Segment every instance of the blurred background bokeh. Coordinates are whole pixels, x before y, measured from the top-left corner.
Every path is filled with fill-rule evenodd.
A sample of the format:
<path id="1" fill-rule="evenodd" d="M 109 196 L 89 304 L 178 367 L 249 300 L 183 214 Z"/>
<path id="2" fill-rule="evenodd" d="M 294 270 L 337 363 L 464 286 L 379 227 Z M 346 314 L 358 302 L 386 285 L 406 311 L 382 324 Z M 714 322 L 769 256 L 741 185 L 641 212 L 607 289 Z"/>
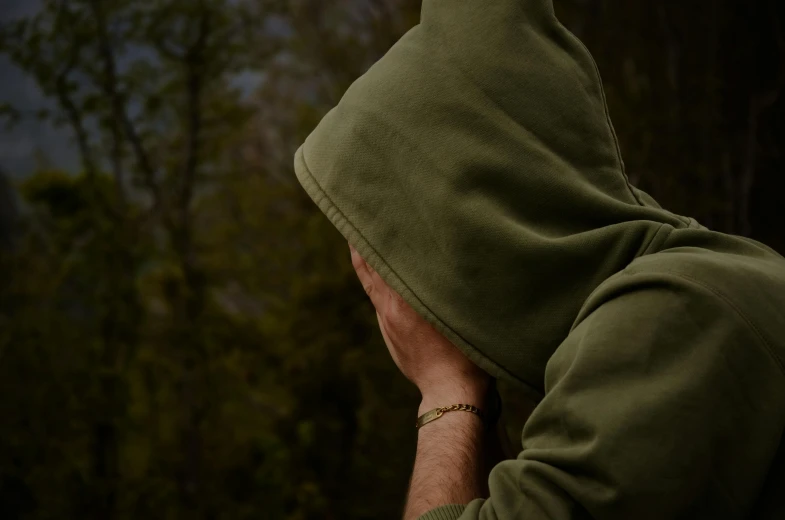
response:
<path id="1" fill-rule="evenodd" d="M 0 0 L 0 411 L 0 516 L 4 519 L 399 519 L 414 454 L 417 391 L 398 373 L 383 344 L 374 313 L 352 269 L 346 242 L 302 191 L 292 171 L 293 152 L 348 86 L 419 20 L 420 0 Z M 694 217 L 711 229 L 751 236 L 785 253 L 785 98 L 785 8 L 780 0 L 698 0 L 691 2 L 632 2 L 624 0 L 555 0 L 558 16 L 591 49 L 601 70 L 631 180 L 671 210 Z M 502 387 L 510 436 L 516 441 L 528 406 Z"/>

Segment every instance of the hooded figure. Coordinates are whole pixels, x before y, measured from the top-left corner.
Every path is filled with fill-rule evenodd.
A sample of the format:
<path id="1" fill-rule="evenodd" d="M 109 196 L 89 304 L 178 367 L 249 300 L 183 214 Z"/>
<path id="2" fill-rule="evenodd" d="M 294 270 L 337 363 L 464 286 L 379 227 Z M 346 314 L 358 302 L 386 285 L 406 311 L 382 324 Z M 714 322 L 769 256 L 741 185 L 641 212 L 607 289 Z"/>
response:
<path id="1" fill-rule="evenodd" d="M 752 240 L 708 230 L 693 219 L 671 213 L 628 182 L 596 66 L 585 46 L 556 20 L 551 0 L 423 0 L 421 20 L 350 88 L 295 154 L 298 181 L 333 224 L 390 286 L 470 360 L 492 376 L 510 382 L 538 402 L 522 433 L 522 453 L 500 464 L 489 475 L 490 498 L 435 508 L 422 519 L 472 519 L 785 518 L 785 369 L 785 259 L 769 248 Z"/>

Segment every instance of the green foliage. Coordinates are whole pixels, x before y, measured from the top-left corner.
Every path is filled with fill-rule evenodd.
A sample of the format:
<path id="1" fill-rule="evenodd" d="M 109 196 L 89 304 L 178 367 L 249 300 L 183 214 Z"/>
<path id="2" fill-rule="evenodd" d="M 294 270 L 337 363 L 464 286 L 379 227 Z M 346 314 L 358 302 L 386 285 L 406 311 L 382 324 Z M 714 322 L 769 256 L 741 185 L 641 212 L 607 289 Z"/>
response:
<path id="1" fill-rule="evenodd" d="M 355 279 L 345 243 L 294 183 L 290 169 L 292 149 L 324 109 L 296 98 L 280 82 L 305 80 L 276 65 L 279 51 L 296 47 L 290 36 L 262 35 L 259 21 L 274 14 L 280 23 L 308 27 L 310 15 L 273 2 L 93 1 L 46 2 L 41 12 L 4 29 L 1 50 L 31 75 L 56 106 L 33 115 L 65 124 L 73 133 L 85 167 L 80 175 L 41 170 L 18 186 L 25 207 L 23 238 L 2 261 L 13 282 L 3 290 L 0 382 L 6 422 L 0 437 L 0 502 L 14 504 L 11 517 L 178 518 L 393 518 L 402 501 L 410 462 L 401 456 L 388 461 L 391 451 L 414 449 L 414 430 L 395 427 L 409 421 L 417 396 L 395 369 L 376 330 L 375 317 Z M 267 69 L 266 91 L 249 100 L 232 80 L 238 73 Z M 357 51 L 347 41 L 330 45 L 337 58 Z M 324 38 L 339 24 L 358 22 L 349 16 L 318 28 Z M 268 116 L 280 122 L 278 136 L 265 130 Z M 304 122 L 298 116 L 307 106 L 312 116 Z"/>
<path id="2" fill-rule="evenodd" d="M 0 327 L 0 499 L 6 518 L 318 519 L 400 517 L 417 435 L 412 425 L 418 393 L 397 371 L 383 344 L 374 313 L 352 269 L 347 244 L 296 183 L 291 167 L 293 152 L 345 89 L 418 19 L 420 3 L 414 0 L 315 1 L 45 0 L 40 13 L 0 28 L 0 50 L 33 78 L 55 107 L 27 114 L 3 104 L 0 113 L 12 123 L 29 116 L 58 122 L 70 130 L 83 160 L 77 175 L 50 169 L 37 172 L 18 185 L 22 202 L 14 244 L 1 250 Z M 762 237 L 784 236 L 785 223 L 760 224 L 749 202 L 773 200 L 744 189 L 752 160 L 757 185 L 770 186 L 778 165 L 770 113 L 759 110 L 755 128 L 741 107 L 728 113 L 731 63 L 719 60 L 736 7 L 721 1 L 711 15 L 717 34 L 716 49 L 691 27 L 698 7 L 564 1 L 556 4 L 562 17 L 587 43 L 600 65 L 631 178 L 669 207 L 727 231 L 742 230 L 744 222 Z M 511 439 L 518 438 L 530 405 L 502 386 Z M 765 90 L 753 74 L 733 87 L 745 108 Z M 249 98 L 237 85 L 237 76 L 251 72 L 264 79 Z M 760 35 L 737 52 L 751 59 L 766 37 Z"/>

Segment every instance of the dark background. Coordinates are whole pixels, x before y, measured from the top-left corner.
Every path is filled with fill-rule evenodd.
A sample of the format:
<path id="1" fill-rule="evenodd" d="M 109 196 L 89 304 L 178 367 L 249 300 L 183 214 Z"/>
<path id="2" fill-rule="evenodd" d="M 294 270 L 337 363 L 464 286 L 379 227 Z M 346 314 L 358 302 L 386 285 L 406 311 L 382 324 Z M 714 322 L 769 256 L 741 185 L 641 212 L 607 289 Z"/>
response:
<path id="1" fill-rule="evenodd" d="M 293 151 L 350 84 L 418 20 L 420 3 L 413 0 L 89 0 L 3 1 L 0 46 L 0 110 L 8 125 L 0 138 L 0 464 L 1 518 L 322 519 L 399 518 L 414 453 L 417 392 L 397 371 L 384 346 L 373 311 L 354 275 L 345 241 L 303 193 L 292 172 Z M 631 180 L 673 211 L 691 216 L 713 229 L 751 236 L 785 253 L 784 165 L 785 14 L 780 1 L 631 2 L 623 0 L 556 0 L 557 14 L 591 49 L 601 70 Z M 527 407 L 503 388 L 511 438 L 518 438 Z"/>

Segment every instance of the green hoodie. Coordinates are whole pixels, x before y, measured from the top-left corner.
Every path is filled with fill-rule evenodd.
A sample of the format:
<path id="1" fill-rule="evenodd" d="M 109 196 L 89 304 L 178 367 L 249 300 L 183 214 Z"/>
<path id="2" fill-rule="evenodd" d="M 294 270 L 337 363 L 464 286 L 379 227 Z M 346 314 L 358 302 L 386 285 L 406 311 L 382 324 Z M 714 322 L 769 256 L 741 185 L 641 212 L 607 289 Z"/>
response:
<path id="1" fill-rule="evenodd" d="M 785 259 L 753 240 L 712 232 L 693 220 L 664 210 L 647 194 L 629 185 L 595 65 L 584 45 L 556 20 L 550 0 L 423 0 L 421 21 L 355 83 L 299 149 L 295 159 L 296 174 L 304 189 L 342 234 L 405 300 L 483 370 L 514 384 L 539 402 L 522 433 L 523 450 L 516 459 L 502 462 L 489 474 L 490 498 L 430 510 L 422 519 L 546 519 L 785 518 Z"/>

